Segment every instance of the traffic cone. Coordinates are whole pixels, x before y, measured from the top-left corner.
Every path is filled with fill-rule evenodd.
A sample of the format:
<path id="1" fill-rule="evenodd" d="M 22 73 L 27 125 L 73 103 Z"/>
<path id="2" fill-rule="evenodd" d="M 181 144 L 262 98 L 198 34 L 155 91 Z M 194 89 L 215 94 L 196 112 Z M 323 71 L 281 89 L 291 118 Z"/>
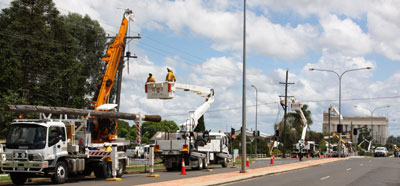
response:
<path id="1" fill-rule="evenodd" d="M 310 154 L 308 154 L 307 158 L 309 159 L 310 158 Z"/>
<path id="2" fill-rule="evenodd" d="M 296 154 L 296 159 L 299 159 L 298 154 Z"/>
<path id="3" fill-rule="evenodd" d="M 332 154 L 331 153 L 330 158 L 333 158 Z"/>
<path id="4" fill-rule="evenodd" d="M 327 158 L 326 154 L 325 153 L 324 158 Z"/>
<path id="5" fill-rule="evenodd" d="M 274 154 L 272 154 L 270 162 L 271 165 L 274 164 Z"/>
<path id="6" fill-rule="evenodd" d="M 182 158 L 182 166 L 180 175 L 186 175 L 186 171 L 184 158 Z"/>
<path id="7" fill-rule="evenodd" d="M 249 159 L 247 154 L 246 162 L 246 166 L 249 167 Z"/>

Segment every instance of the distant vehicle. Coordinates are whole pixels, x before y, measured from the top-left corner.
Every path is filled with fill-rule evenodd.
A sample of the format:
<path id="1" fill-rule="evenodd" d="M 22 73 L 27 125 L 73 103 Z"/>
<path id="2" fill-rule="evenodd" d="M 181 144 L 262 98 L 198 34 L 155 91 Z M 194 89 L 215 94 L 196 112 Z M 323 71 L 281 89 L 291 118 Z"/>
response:
<path id="1" fill-rule="evenodd" d="M 339 155 L 338 150 L 338 146 L 336 145 L 332 145 L 331 154 L 329 154 L 333 156 L 331 157 L 338 157 Z M 342 144 L 341 158 L 342 157 L 344 157 L 342 156 L 347 157 L 348 155 L 348 150 L 344 144 Z"/>
<path id="2" fill-rule="evenodd" d="M 374 152 L 374 157 L 380 157 L 378 156 L 386 157 L 388 155 L 388 151 L 386 147 L 377 147 Z"/>

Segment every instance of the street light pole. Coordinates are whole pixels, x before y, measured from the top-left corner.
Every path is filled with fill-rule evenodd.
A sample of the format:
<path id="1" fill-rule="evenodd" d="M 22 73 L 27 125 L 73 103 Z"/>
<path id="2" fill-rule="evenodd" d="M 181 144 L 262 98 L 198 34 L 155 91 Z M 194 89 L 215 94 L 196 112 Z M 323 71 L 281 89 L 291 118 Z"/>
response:
<path id="1" fill-rule="evenodd" d="M 247 155 L 246 148 L 246 121 L 246 0 L 244 0 L 244 9 L 243 28 L 243 75 L 242 82 L 243 80 L 242 91 L 242 128 L 241 132 L 242 138 L 242 144 L 241 142 L 242 148 L 242 155 L 241 168 L 240 173 L 246 173 L 246 153 Z"/>
<path id="2" fill-rule="evenodd" d="M 255 154 L 257 158 L 257 141 L 258 137 L 257 122 L 257 114 L 258 108 L 257 110 L 258 104 L 258 92 L 257 88 L 253 85 L 250 86 L 254 88 L 255 88 L 256 92 L 256 110 L 255 125 Z"/>
<path id="3" fill-rule="evenodd" d="M 371 119 L 370 117 L 371 123 L 371 130 L 373 127 L 373 114 L 375 111 L 375 110 L 383 108 L 387 108 L 391 106 L 389 105 L 378 107 L 377 107 L 371 110 L 371 109 L 365 107 L 361 107 L 356 105 L 353 107 L 363 108 L 369 111 L 370 111 L 371 115 Z M 378 141 L 381 143 L 381 140 Z M 372 135 L 373 137 L 373 132 Z"/>
<path id="4" fill-rule="evenodd" d="M 371 69 L 371 67 L 366 67 L 364 68 L 360 68 L 347 70 L 340 74 L 332 70 L 320 69 L 311 68 L 308 70 L 313 71 L 322 71 L 331 72 L 337 75 L 339 79 L 339 115 L 339 122 L 338 127 L 339 125 L 342 129 L 343 128 L 341 123 L 341 119 L 340 115 L 342 115 L 341 108 L 341 83 L 343 75 L 348 72 L 353 71 L 368 69 Z M 338 155 L 339 159 L 341 157 L 342 143 L 342 131 L 340 131 L 339 134 L 339 150 Z"/>

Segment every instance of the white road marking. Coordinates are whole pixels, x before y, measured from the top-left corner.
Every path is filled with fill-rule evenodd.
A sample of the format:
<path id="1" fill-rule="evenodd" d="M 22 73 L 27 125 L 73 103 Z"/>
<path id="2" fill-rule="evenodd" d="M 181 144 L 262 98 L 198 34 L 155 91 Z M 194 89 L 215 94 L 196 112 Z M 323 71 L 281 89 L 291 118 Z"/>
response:
<path id="1" fill-rule="evenodd" d="M 330 176 L 325 176 L 327 177 L 320 178 L 320 180 L 324 180 L 330 178 Z"/>
<path id="2" fill-rule="evenodd" d="M 365 164 L 360 164 L 360 166 L 363 166 Z"/>
<path id="3" fill-rule="evenodd" d="M 352 168 L 348 168 L 347 170 L 346 168 L 346 171 L 350 171 L 351 169 Z"/>

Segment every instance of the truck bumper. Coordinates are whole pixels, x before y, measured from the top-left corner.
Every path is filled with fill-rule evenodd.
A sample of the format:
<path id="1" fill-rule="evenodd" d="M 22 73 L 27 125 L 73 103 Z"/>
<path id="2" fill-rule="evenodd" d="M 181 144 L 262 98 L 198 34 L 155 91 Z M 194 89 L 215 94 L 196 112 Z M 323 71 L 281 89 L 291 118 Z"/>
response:
<path id="1" fill-rule="evenodd" d="M 48 161 L 44 161 L 43 156 L 40 154 L 34 154 L 40 158 L 40 161 L 34 160 L 36 161 L 30 161 L 26 155 L 27 159 L 15 159 L 13 158 L 4 160 L 0 162 L 0 166 L 2 171 L 5 172 L 20 172 L 33 173 L 37 173 L 42 172 L 42 170 L 49 167 Z M 7 154 L 5 153 L 0 153 L 3 154 Z"/>

